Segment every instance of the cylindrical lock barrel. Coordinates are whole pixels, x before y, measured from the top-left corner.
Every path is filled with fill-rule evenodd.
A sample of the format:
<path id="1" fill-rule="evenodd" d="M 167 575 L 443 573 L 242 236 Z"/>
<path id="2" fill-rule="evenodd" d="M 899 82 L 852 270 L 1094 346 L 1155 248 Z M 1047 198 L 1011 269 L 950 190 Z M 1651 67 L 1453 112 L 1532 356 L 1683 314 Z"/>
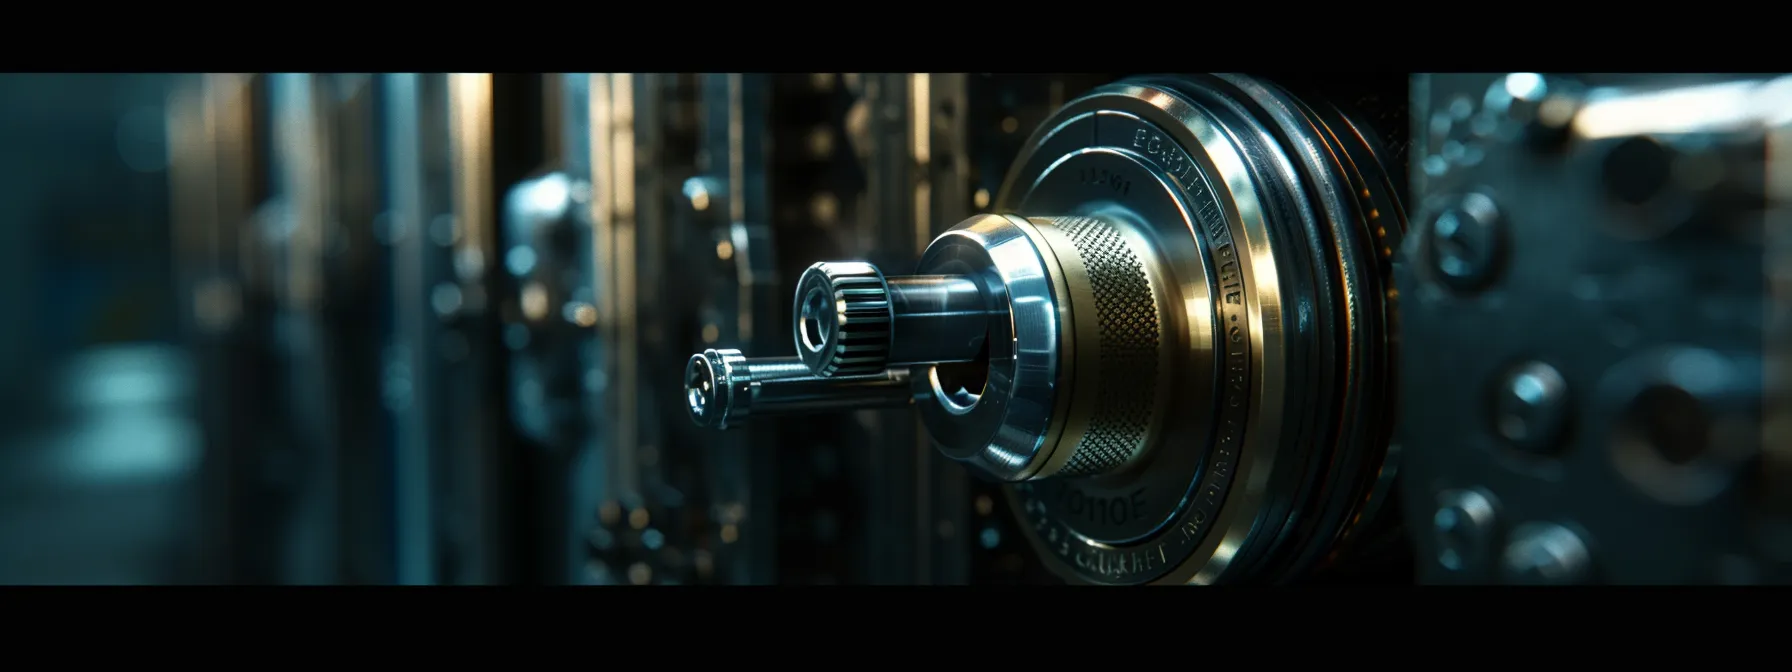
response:
<path id="1" fill-rule="evenodd" d="M 968 276 L 934 275 L 886 277 L 874 266 L 863 262 L 825 262 L 812 265 L 799 280 L 796 297 L 796 338 L 798 354 L 816 375 L 826 377 L 873 374 L 887 368 L 930 363 L 974 361 L 983 354 L 988 330 L 988 301 L 983 286 Z"/>

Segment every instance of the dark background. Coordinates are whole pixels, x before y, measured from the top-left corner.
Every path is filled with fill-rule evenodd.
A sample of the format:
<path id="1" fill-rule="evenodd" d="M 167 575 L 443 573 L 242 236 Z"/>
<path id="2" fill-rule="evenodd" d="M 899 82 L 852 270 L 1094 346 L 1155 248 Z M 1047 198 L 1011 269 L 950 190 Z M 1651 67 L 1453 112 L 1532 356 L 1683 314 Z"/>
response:
<path id="1" fill-rule="evenodd" d="M 163 99 L 175 75 L 0 75 L 0 147 L 0 218 L 0 301 L 8 316 L 0 330 L 0 367 L 7 379 L 0 391 L 0 583 L 158 583 L 182 580 L 190 559 L 199 431 L 184 410 L 192 391 L 191 367 L 176 345 Z"/>

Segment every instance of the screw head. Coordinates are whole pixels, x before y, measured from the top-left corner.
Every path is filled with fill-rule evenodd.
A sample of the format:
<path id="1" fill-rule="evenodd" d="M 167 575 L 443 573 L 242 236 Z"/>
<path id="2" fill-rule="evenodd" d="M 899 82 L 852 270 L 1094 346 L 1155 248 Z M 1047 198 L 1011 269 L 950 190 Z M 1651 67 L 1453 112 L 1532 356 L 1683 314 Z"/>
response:
<path id="1" fill-rule="evenodd" d="M 1589 578 L 1591 567 L 1591 553 L 1579 535 L 1563 526 L 1552 523 L 1532 523 L 1521 527 L 1514 532 L 1513 541 L 1503 554 L 1502 563 L 1506 580 L 1510 583 L 1525 585 L 1567 585 L 1585 582 Z"/>
<path id="2" fill-rule="evenodd" d="M 1493 281 L 1504 256 L 1506 243 L 1502 216 L 1491 198 L 1481 193 L 1471 193 L 1439 211 L 1432 217 L 1428 225 L 1428 257 L 1436 277 L 1445 284 L 1459 291 L 1472 291 L 1482 289 Z"/>
<path id="3" fill-rule="evenodd" d="M 1463 572 L 1482 567 L 1490 554 L 1495 528 L 1495 512 L 1493 504 L 1485 495 L 1473 490 L 1453 490 L 1439 496 L 1440 507 L 1434 515 L 1432 533 L 1437 551 L 1436 562 L 1451 572 Z"/>
<path id="4" fill-rule="evenodd" d="M 1567 383 L 1561 374 L 1549 364 L 1533 361 L 1515 367 L 1501 381 L 1495 391 L 1492 413 L 1494 432 L 1512 445 L 1526 452 L 1541 454 L 1550 453 L 1556 445 L 1569 419 Z"/>

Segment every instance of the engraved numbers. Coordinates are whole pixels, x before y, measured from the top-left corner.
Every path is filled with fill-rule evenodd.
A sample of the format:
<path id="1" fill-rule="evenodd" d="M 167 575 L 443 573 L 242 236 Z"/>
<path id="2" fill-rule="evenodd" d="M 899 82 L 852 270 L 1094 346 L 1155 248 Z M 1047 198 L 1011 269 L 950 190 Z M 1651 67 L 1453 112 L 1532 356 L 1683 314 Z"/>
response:
<path id="1" fill-rule="evenodd" d="M 1229 185 L 1196 169 L 1205 158 L 1198 131 L 1192 136 L 1140 117 L 1149 111 L 1104 110 L 1094 114 L 1094 136 L 1060 133 L 1067 141 L 1038 157 L 1035 189 L 1047 188 L 1056 199 L 1115 200 L 1153 212 L 1167 211 L 1164 195 L 1174 200 L 1199 242 L 1205 274 L 1211 274 L 1215 346 L 1219 356 L 1216 432 L 1211 450 L 1176 469 L 1191 468 L 1190 481 L 1153 479 L 1148 487 L 1084 487 L 1075 483 L 1030 487 L 1026 515 L 1038 530 L 1035 540 L 1043 553 L 1063 562 L 1062 568 L 1087 580 L 1105 583 L 1135 583 L 1159 579 L 1187 562 L 1207 562 L 1196 556 L 1218 531 L 1220 516 L 1244 452 L 1242 443 L 1255 384 L 1251 354 L 1257 342 L 1248 309 L 1255 301 L 1248 278 L 1252 271 L 1244 239 L 1238 238 Z M 1138 195 L 1130 194 L 1133 181 L 1142 189 Z M 1058 173 L 1044 188 L 1046 175 Z"/>
<path id="2" fill-rule="evenodd" d="M 1136 521 L 1144 517 L 1146 503 L 1144 488 L 1136 489 L 1124 496 L 1104 497 L 1090 497 L 1077 488 L 1068 488 L 1064 495 L 1066 509 L 1071 516 L 1081 518 L 1090 523 L 1104 525 L 1120 525 Z"/>
<path id="3" fill-rule="evenodd" d="M 1130 192 L 1131 180 L 1118 173 L 1105 169 L 1095 168 L 1084 168 L 1079 171 L 1081 181 L 1085 184 L 1101 186 L 1108 186 L 1112 191 L 1114 196 L 1127 196 Z"/>

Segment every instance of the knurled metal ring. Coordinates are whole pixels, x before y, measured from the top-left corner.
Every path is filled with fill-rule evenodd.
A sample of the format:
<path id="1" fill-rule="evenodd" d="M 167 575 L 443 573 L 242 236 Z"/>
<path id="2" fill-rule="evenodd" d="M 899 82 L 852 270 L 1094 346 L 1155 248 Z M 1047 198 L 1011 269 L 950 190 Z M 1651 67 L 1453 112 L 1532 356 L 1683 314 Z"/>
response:
<path id="1" fill-rule="evenodd" d="M 815 375 L 831 377 L 876 374 L 886 369 L 891 347 L 893 315 L 889 291 L 882 273 L 873 265 L 861 262 L 820 262 L 807 269 L 798 281 L 794 314 L 796 318 L 795 341 L 798 355 Z"/>

